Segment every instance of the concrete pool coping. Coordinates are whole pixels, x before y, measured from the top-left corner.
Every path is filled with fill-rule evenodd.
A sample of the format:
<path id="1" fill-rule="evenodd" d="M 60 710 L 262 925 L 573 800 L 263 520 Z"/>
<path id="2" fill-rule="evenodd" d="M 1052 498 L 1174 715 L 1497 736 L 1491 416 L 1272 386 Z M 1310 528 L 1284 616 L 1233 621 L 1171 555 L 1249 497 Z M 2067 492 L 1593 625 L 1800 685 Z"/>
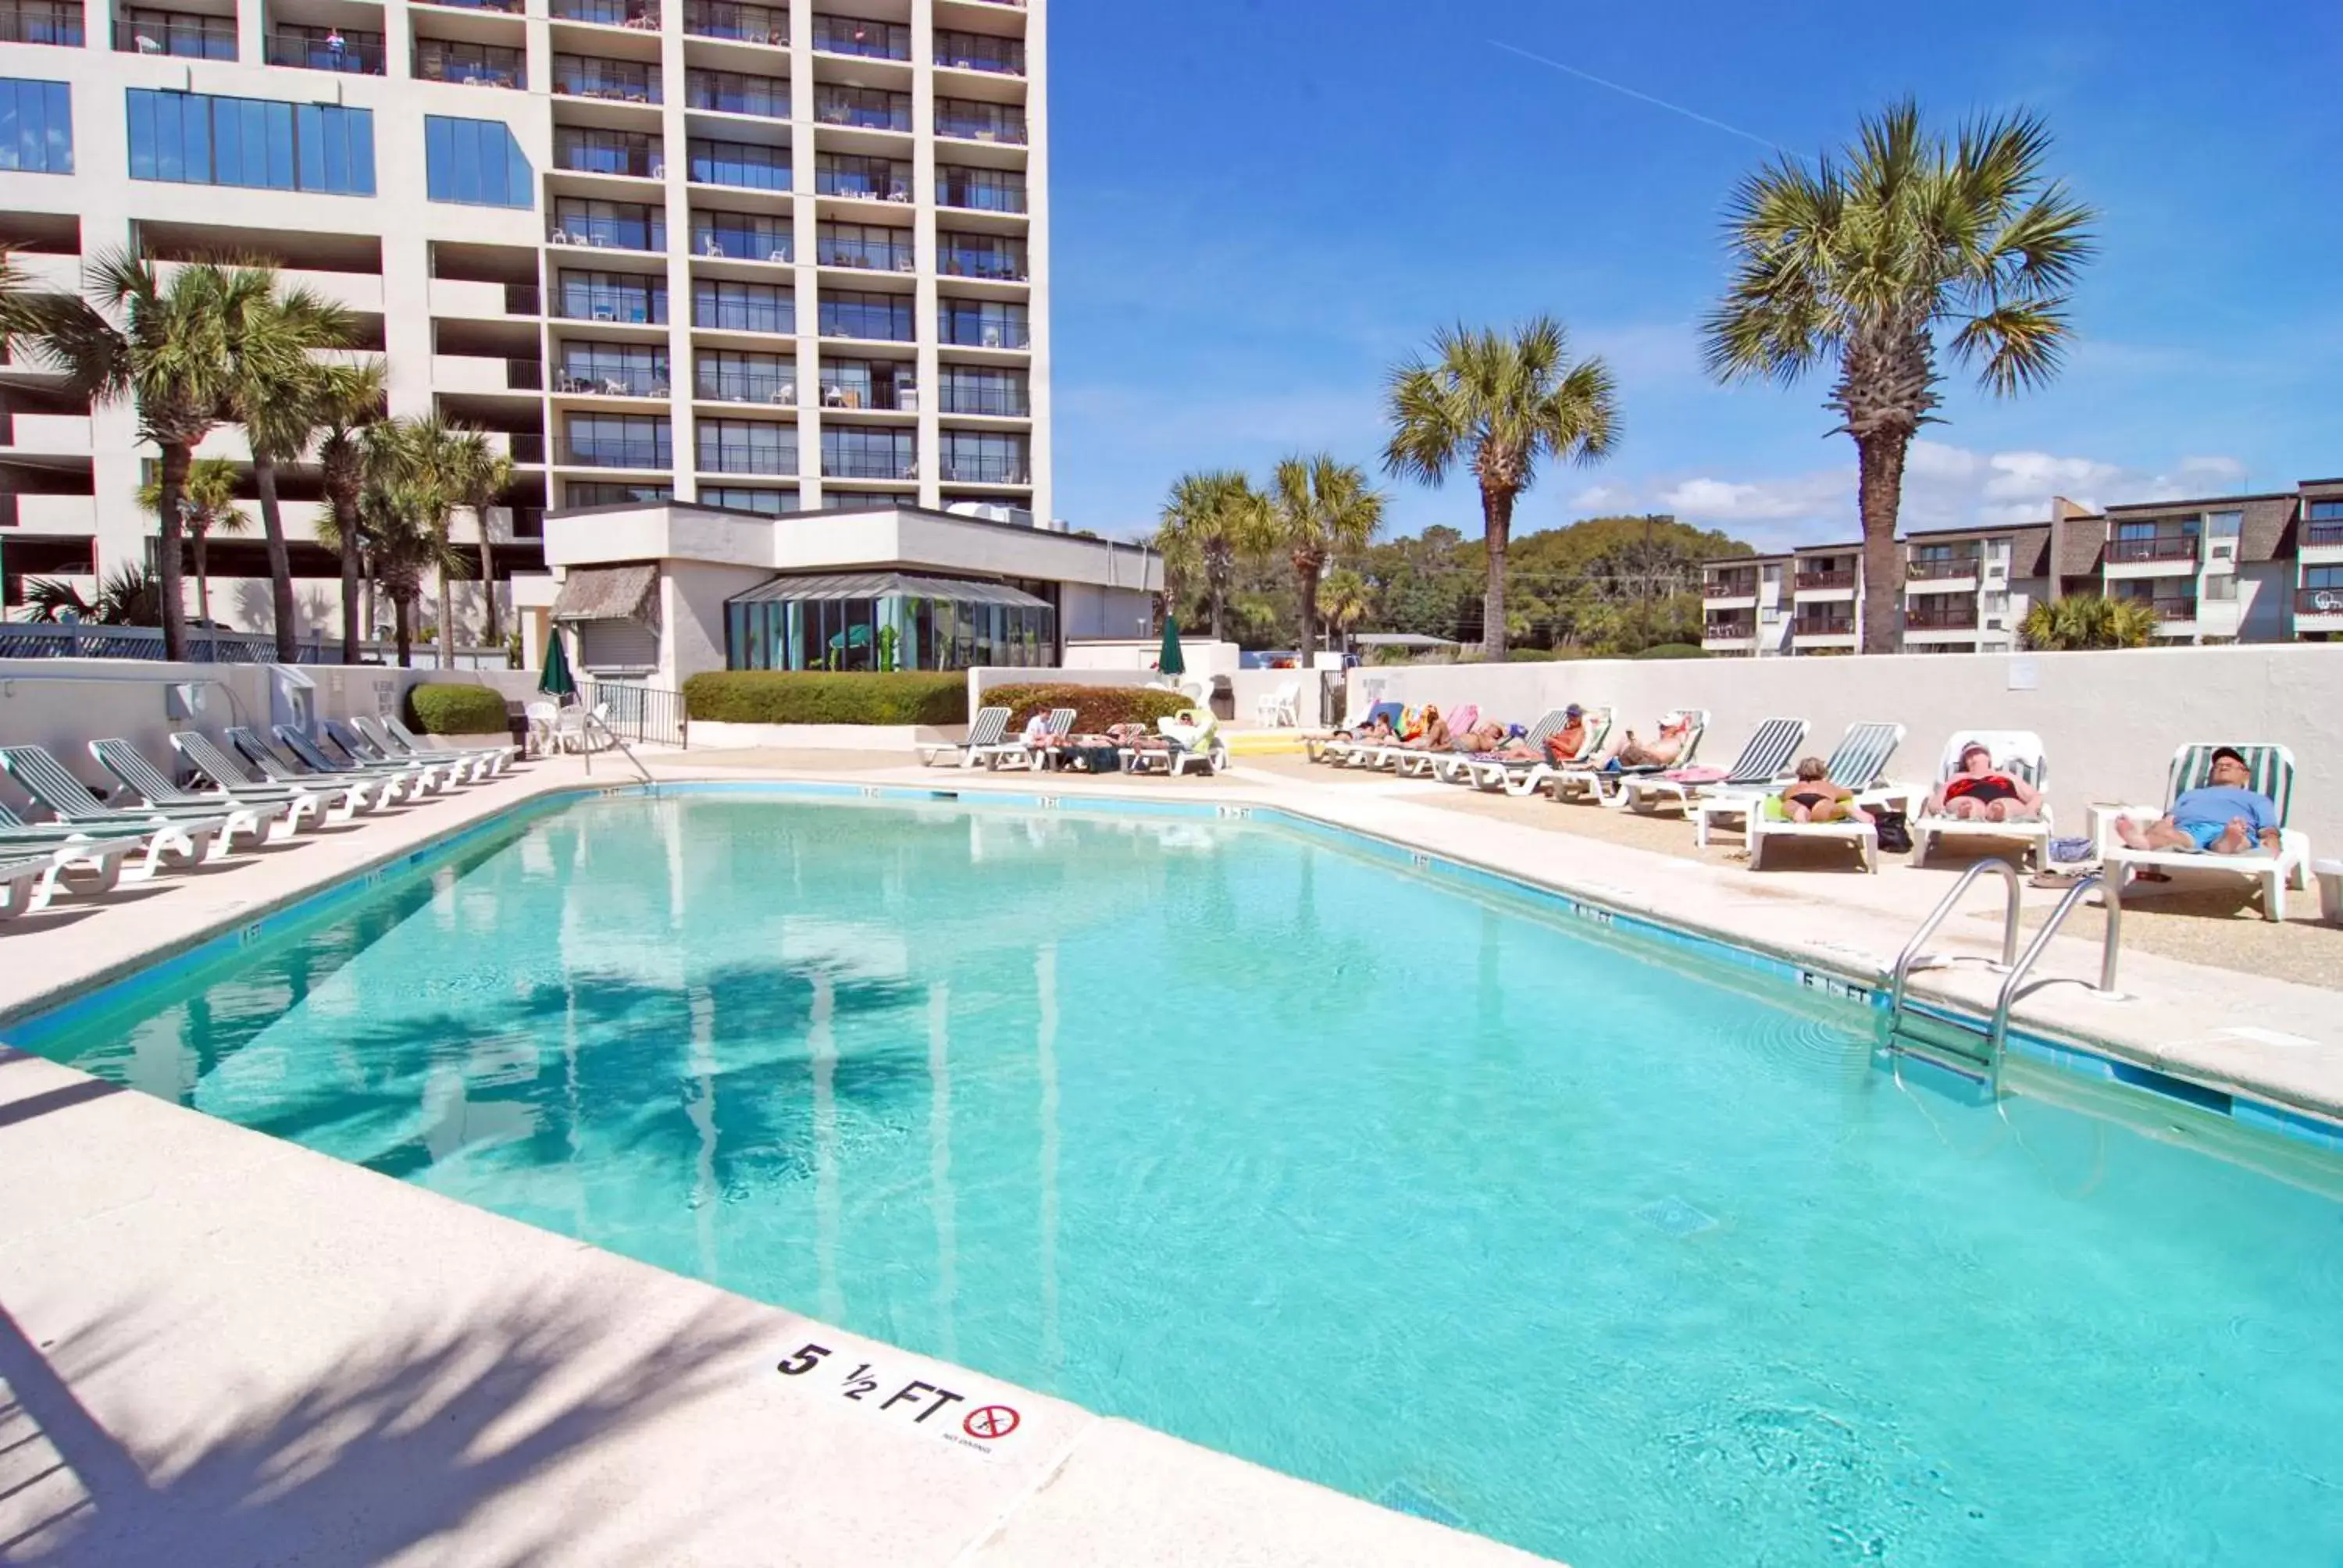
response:
<path id="1" fill-rule="evenodd" d="M 1532 1561 L 1509 1549 L 759 1305 L 31 1057 L 0 1056 L 0 1175 L 15 1201 L 0 1221 L 0 1372 L 15 1403 L 0 1413 L 0 1553 L 181 1562 L 190 1533 L 240 1561 L 315 1553 L 370 1561 L 467 1561 L 901 1563 L 1488 1563 Z M 1375 795 L 1248 778 L 1115 784 L 897 768 L 753 771 L 672 755 L 652 761 L 661 780 L 753 779 L 1270 807 L 1857 976 L 1915 924 L 1870 878 L 1830 878 L 1835 902 L 1766 879 Z M 127 903 L 0 931 L 0 1016 L 22 1013 L 275 910 L 529 799 L 630 782 L 568 759 L 338 834 L 157 886 Z M 2020 1006 L 2030 1025 L 2320 1111 L 2343 1105 L 2329 992 L 2127 955 L 2125 1003 L 2056 987 Z M 1016 1407 L 1021 1422 L 991 1455 L 905 1423 L 906 1402 L 887 1419 L 775 1367 L 809 1340 L 912 1382 Z M 1921 992 L 1973 1010 L 1992 1004 L 1990 980 L 1956 970 L 1927 974 Z M 2047 962 L 2055 973 L 2090 972 L 2096 947 L 2059 940 Z M 1992 936 L 1955 932 L 1947 945 L 1986 950 Z M 2242 1020 L 2268 1039 L 2220 1036 Z"/>

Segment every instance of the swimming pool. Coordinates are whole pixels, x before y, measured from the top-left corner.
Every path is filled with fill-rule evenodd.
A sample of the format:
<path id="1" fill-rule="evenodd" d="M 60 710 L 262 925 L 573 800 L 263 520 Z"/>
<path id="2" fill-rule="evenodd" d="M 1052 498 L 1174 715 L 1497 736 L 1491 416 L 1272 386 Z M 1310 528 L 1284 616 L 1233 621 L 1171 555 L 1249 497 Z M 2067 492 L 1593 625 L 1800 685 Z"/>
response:
<path id="1" fill-rule="evenodd" d="M 1391 864 L 1327 835 L 1206 819 L 822 803 L 734 792 L 597 799 L 521 819 L 223 952 L 6 1031 L 12 1042 L 468 1201 L 1350 1491 L 1592 1567 L 1716 1563 L 2332 1562 L 2343 1549 L 2343 1207 L 2321 1191 L 2027 1097 L 1992 1105 L 1910 1086 L 1875 1066 L 1867 1010 Z"/>

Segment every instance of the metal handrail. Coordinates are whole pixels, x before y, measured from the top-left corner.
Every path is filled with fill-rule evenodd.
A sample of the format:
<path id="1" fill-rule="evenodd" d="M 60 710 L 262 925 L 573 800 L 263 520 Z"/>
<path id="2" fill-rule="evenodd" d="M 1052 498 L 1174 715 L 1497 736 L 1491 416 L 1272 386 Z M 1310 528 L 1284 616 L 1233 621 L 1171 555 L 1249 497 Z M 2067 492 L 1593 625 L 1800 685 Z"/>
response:
<path id="1" fill-rule="evenodd" d="M 633 766 L 646 785 L 655 786 L 655 778 L 631 749 L 599 716 L 589 709 L 585 711 L 581 726 L 589 741 L 593 734 L 598 731 L 616 749 L 621 751 Z M 583 749 L 586 775 L 590 778 L 593 747 L 589 744 Z"/>
<path id="2" fill-rule="evenodd" d="M 1898 956 L 1894 970 L 1887 1028 L 1892 1034 L 1904 1005 L 1909 975 L 1922 961 L 1921 949 L 1978 877 L 1989 870 L 2001 876 L 2006 886 L 2001 968 L 2009 969 L 2017 961 L 2016 943 L 2022 886 L 2016 869 L 1999 859 L 1985 859 L 1970 866 L 1917 930 Z"/>
<path id="3" fill-rule="evenodd" d="M 2103 873 L 2094 871 L 2079 879 L 2066 892 L 2021 957 L 2010 968 L 2000 992 L 1987 1038 L 1988 1049 L 1997 1054 L 2005 1044 L 2009 1017 L 2019 986 L 2061 924 L 2087 891 L 2106 880 Z M 2098 990 L 2105 994 L 2114 992 L 2119 955 L 2121 909 L 2118 900 L 2110 900 L 2106 902 L 2107 915 Z"/>

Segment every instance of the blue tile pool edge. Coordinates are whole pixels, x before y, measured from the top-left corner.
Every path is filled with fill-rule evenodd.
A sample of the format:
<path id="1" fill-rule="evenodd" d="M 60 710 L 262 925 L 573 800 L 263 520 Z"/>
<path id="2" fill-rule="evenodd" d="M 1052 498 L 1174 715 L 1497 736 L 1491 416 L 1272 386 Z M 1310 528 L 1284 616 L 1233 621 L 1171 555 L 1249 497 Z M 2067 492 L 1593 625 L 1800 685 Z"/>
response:
<path id="1" fill-rule="evenodd" d="M 1885 989 L 1873 977 L 1858 977 L 1738 939 L 1658 920 L 1554 885 L 1321 819 L 1286 806 L 1139 799 L 1093 795 L 804 780 L 697 780 L 555 789 L 362 866 L 320 889 L 288 895 L 225 927 L 189 938 L 0 1014 L 0 1048 L 9 1044 L 8 1032 L 30 1023 L 62 1024 L 86 1007 L 105 1005 L 125 987 L 160 984 L 297 922 L 303 923 L 479 840 L 588 799 L 675 795 L 742 795 L 850 803 L 910 804 L 1246 822 L 1325 842 L 1407 871 L 1543 905 L 1572 920 L 1876 1010 L 1885 1007 Z M 2145 1099 L 2171 1101 L 2333 1154 L 2343 1154 L 2343 1122 L 2314 1109 L 2258 1098 L 2249 1087 L 2199 1081 L 2130 1057 L 2115 1046 L 2012 1027 L 2006 1039 L 2008 1052 L 2053 1071 L 2123 1087 Z M 1966 1029 L 1983 1029 L 1983 1020 L 1930 1000 L 1907 997 L 1907 1009 Z M 2227 1100 L 2226 1113 L 2210 1106 L 2207 1096 Z"/>

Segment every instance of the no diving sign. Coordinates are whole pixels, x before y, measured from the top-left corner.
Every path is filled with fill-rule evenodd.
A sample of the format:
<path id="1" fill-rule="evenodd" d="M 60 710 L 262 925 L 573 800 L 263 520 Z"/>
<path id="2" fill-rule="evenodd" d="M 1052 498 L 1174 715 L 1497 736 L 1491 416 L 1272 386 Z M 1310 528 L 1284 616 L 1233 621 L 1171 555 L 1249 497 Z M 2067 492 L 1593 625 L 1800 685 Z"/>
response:
<path id="1" fill-rule="evenodd" d="M 896 1380 L 868 1362 L 843 1372 L 827 1360 L 834 1352 L 828 1347 L 808 1342 L 779 1361 L 775 1370 L 788 1378 L 804 1378 L 819 1373 L 812 1387 L 830 1387 L 830 1374 L 836 1374 L 835 1395 L 911 1428 L 921 1428 L 957 1446 L 987 1453 L 1000 1452 L 1001 1446 L 1021 1424 L 1021 1413 L 1012 1405 L 996 1402 L 970 1406 L 956 1422 L 947 1417 L 930 1425 L 931 1418 L 969 1403 L 965 1395 L 920 1379 Z M 873 1398 L 883 1387 L 894 1390 L 881 1398 Z"/>

